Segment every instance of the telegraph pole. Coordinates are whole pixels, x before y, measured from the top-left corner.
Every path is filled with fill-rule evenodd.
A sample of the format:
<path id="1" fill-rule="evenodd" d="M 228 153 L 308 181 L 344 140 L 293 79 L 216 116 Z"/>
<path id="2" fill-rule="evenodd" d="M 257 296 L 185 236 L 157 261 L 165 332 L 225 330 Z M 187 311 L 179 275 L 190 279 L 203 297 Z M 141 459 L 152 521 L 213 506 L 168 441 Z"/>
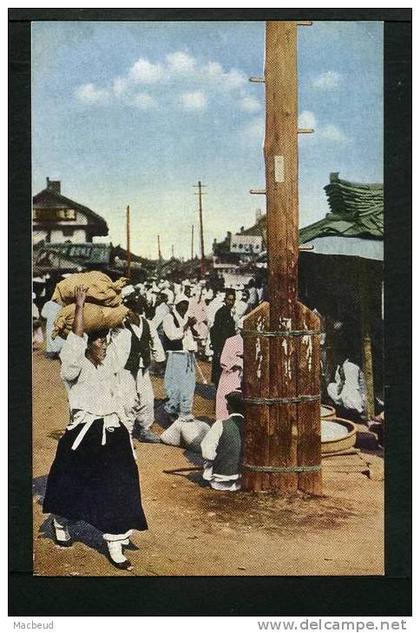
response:
<path id="1" fill-rule="evenodd" d="M 191 228 L 191 260 L 193 260 L 194 256 L 194 225 L 192 225 Z"/>
<path id="2" fill-rule="evenodd" d="M 196 194 L 199 198 L 199 217 L 200 239 L 201 261 L 201 274 L 204 275 L 205 271 L 205 266 L 204 243 L 204 238 L 203 219 L 202 196 L 206 194 L 202 190 L 203 187 L 206 187 L 199 180 L 198 183 L 199 184 L 194 187 L 198 187 L 198 193 Z"/>
<path id="3" fill-rule="evenodd" d="M 174 255 L 174 246 L 172 243 L 171 250 L 171 254 L 173 260 L 175 256 Z"/>
<path id="4" fill-rule="evenodd" d="M 126 211 L 126 227 L 127 249 L 127 277 L 130 278 L 131 270 L 131 260 L 130 239 L 130 206 L 127 206 Z"/>
<path id="5" fill-rule="evenodd" d="M 246 410 L 243 464 L 243 488 L 250 491 L 272 490 L 288 495 L 300 490 L 315 495 L 321 494 L 320 383 L 320 369 L 319 318 L 297 300 L 298 241 L 298 132 L 311 132 L 297 128 L 297 23 L 288 21 L 268 21 L 266 27 L 266 58 L 264 78 L 251 78 L 255 83 L 265 83 L 266 119 L 264 150 L 266 189 L 253 189 L 251 193 L 266 194 L 267 201 L 268 302 L 262 303 L 245 318 L 243 331 L 244 337 L 244 375 L 243 386 Z"/>
<path id="6" fill-rule="evenodd" d="M 161 248 L 160 243 L 160 236 L 158 233 L 157 237 L 158 253 L 158 257 L 159 263 L 161 262 L 162 258 Z"/>

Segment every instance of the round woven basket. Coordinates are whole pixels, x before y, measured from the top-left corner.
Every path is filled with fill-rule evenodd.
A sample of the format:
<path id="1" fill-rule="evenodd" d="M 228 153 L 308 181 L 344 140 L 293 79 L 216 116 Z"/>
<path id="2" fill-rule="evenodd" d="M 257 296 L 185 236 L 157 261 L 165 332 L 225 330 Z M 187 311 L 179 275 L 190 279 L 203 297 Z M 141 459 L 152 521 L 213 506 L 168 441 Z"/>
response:
<path id="1" fill-rule="evenodd" d="M 357 428 L 354 423 L 348 420 L 336 417 L 324 421 L 335 423 L 345 428 L 347 431 L 346 436 L 326 441 L 321 441 L 321 450 L 322 454 L 334 453 L 349 450 L 355 445 Z M 324 418 L 321 422 L 321 437 L 322 435 L 322 422 Z"/>
<path id="2" fill-rule="evenodd" d="M 331 419 L 336 417 L 336 412 L 335 408 L 329 405 L 321 404 L 321 418 L 324 419 Z"/>

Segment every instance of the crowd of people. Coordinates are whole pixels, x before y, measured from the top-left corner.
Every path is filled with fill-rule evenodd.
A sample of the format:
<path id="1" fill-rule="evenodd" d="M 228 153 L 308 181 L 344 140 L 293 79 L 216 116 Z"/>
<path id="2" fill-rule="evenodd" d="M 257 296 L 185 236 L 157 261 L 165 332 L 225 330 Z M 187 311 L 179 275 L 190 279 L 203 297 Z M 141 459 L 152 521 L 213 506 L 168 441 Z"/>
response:
<path id="1" fill-rule="evenodd" d="M 52 515 L 55 543 L 68 548 L 72 543 L 69 527 L 73 521 L 84 520 L 102 532 L 110 562 L 119 569 L 131 569 L 131 564 L 123 553 L 133 530 L 147 530 L 147 521 L 142 507 L 134 439 L 149 443 L 181 444 L 202 454 L 203 462 L 203 480 L 216 490 L 239 491 L 244 406 L 241 394 L 243 349 L 240 331 L 243 318 L 261 299 L 252 280 L 247 286 L 220 291 L 207 281 L 185 280 L 181 283 L 152 279 L 139 284 L 125 286 L 121 293 L 128 312 L 121 326 L 110 331 L 85 331 L 83 316 L 87 287 L 75 287 L 75 314 L 72 330 L 65 339 L 52 337 L 53 325 L 61 306 L 46 297 L 40 312 L 34 312 L 34 345 L 39 346 L 40 317 L 45 319 L 45 355 L 51 359 L 60 358 L 61 374 L 67 393 L 70 414 L 65 433 L 59 441 L 55 458 L 48 477 L 42 511 Z M 197 356 L 212 363 L 210 394 L 214 395 L 216 419 L 212 426 L 196 417 L 194 402 L 197 372 L 205 383 Z M 152 380 L 153 374 L 164 378 L 165 399 L 162 405 L 168 428 L 160 435 L 151 430 L 155 417 L 155 399 Z"/>
<path id="2" fill-rule="evenodd" d="M 207 281 L 185 279 L 182 283 L 152 278 L 142 283 L 125 285 L 120 294 L 128 312 L 120 326 L 111 330 L 85 331 L 83 314 L 87 288 L 75 287 L 75 315 L 72 330 L 65 339 L 52 336 L 54 323 L 61 306 L 46 297 L 40 311 L 33 305 L 34 334 L 33 345 L 40 347 L 43 335 L 40 319 L 45 319 L 45 355 L 50 359 L 61 358 L 61 375 L 67 391 L 70 415 L 66 431 L 60 440 L 48 479 L 43 509 L 52 515 L 55 543 L 65 547 L 72 544 L 69 528 L 72 521 L 83 520 L 99 529 L 103 534 L 110 562 L 120 569 L 131 569 L 131 564 L 123 553 L 133 529 L 147 530 L 147 521 L 142 507 L 134 441 L 182 446 L 201 453 L 203 468 L 203 481 L 216 490 L 237 491 L 241 486 L 241 460 L 244 408 L 241 392 L 243 365 L 243 342 L 241 331 L 244 317 L 265 298 L 253 279 L 241 287 L 220 289 Z M 343 405 L 360 417 L 365 411 L 365 391 L 363 374 L 358 366 L 345 356 L 336 371 L 335 382 L 328 383 L 328 395 L 336 407 Z M 206 383 L 199 360 L 211 361 L 211 384 L 209 391 L 215 402 L 215 421 L 211 425 L 195 416 L 194 400 L 197 380 Z M 152 430 L 157 413 L 152 376 L 162 377 L 166 397 L 160 407 L 163 414 L 165 430 L 160 435 Z"/>

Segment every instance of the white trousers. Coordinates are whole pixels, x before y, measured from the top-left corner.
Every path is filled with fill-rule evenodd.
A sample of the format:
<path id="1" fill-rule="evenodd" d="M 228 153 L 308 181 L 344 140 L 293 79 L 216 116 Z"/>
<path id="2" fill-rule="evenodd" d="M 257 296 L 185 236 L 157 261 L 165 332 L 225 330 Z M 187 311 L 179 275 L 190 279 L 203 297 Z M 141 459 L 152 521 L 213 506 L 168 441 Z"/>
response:
<path id="1" fill-rule="evenodd" d="M 124 369 L 121 373 L 120 378 L 120 383 L 125 413 L 129 421 L 128 426 L 128 430 L 132 433 L 136 421 L 143 430 L 149 429 L 154 421 L 154 395 L 149 369 L 144 372 L 140 369 L 135 377 L 130 371 Z"/>

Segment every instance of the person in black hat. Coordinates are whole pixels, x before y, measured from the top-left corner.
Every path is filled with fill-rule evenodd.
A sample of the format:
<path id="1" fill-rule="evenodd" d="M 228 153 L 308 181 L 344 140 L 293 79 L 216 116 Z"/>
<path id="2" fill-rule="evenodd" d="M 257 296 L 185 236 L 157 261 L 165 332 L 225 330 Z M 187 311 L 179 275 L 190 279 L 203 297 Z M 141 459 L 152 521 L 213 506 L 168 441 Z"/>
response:
<path id="1" fill-rule="evenodd" d="M 225 292 L 224 306 L 223 304 L 216 313 L 213 325 L 210 330 L 210 339 L 213 352 L 211 380 L 217 389 L 222 370 L 220 363 L 221 354 L 227 338 L 234 336 L 236 333 L 236 326 L 233 314 L 236 298 L 236 291 L 228 288 Z"/>

